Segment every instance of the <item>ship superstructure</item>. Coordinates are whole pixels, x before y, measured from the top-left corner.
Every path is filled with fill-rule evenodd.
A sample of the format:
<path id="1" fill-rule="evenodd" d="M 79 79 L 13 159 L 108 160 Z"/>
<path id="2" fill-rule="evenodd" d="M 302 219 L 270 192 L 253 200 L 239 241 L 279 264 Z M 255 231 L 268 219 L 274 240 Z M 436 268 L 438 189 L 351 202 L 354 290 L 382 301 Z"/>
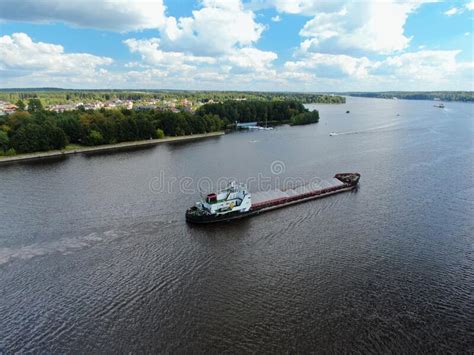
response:
<path id="1" fill-rule="evenodd" d="M 196 205 L 197 208 L 212 215 L 221 215 L 233 212 L 248 212 L 251 207 L 251 195 L 244 184 L 238 184 L 233 180 L 226 188 L 216 193 L 211 193 L 202 198 Z"/>

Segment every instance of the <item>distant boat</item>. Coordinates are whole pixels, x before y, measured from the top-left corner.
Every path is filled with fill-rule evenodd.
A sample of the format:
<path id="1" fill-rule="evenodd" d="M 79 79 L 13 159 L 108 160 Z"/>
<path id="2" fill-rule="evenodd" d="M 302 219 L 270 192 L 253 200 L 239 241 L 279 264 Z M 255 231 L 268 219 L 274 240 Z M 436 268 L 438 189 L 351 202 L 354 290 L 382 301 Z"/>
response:
<path id="1" fill-rule="evenodd" d="M 265 126 L 257 126 L 258 122 L 248 122 L 240 123 L 236 121 L 235 122 L 236 127 L 240 129 L 259 130 L 273 130 L 273 127 L 268 127 L 267 123 L 267 119 L 265 119 Z"/>
<path id="2" fill-rule="evenodd" d="M 347 109 L 346 114 L 350 113 L 349 109 L 348 111 Z"/>
<path id="3" fill-rule="evenodd" d="M 273 130 L 273 127 L 269 127 L 255 126 L 246 126 L 241 128 L 244 128 L 252 130 Z"/>
<path id="4" fill-rule="evenodd" d="M 236 120 L 235 124 L 236 122 L 236 127 L 239 128 L 247 128 L 252 127 L 257 125 L 257 122 L 253 122 L 239 123 Z"/>
<path id="5" fill-rule="evenodd" d="M 331 136 L 335 136 L 338 134 L 334 132 L 332 132 L 328 135 Z"/>
<path id="6" fill-rule="evenodd" d="M 434 107 L 441 108 L 445 108 L 445 105 L 443 103 L 439 103 L 441 104 L 434 105 Z"/>

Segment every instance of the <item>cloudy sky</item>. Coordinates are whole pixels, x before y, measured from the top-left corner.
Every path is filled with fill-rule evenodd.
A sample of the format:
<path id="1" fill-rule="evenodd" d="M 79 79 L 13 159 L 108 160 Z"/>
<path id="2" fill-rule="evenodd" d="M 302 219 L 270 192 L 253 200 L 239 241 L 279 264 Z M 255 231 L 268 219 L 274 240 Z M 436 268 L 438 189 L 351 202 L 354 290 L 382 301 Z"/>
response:
<path id="1" fill-rule="evenodd" d="M 369 1 L 325 0 L 72 0 L 0 0 L 0 87 L 128 88 L 258 90 L 287 91 L 474 90 L 474 61 L 473 57 L 474 1 L 386 0 Z"/>

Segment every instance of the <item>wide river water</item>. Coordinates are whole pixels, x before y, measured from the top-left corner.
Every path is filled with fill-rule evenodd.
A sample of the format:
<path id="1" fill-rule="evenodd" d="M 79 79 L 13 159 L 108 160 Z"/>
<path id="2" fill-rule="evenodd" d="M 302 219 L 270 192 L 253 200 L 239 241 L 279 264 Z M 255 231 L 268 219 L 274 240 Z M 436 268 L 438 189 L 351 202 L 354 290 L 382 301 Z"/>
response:
<path id="1" fill-rule="evenodd" d="M 241 132 L 194 142 L 168 144 L 134 151 L 72 156 L 66 159 L 0 166 L 0 352 L 92 353 L 99 352 L 223 352 L 240 353 L 323 352 L 394 353 L 474 352 L 474 104 L 447 103 L 445 109 L 435 108 L 431 101 L 416 101 L 348 98 L 346 105 L 309 105 L 320 110 L 320 123 L 296 127 L 283 126 L 270 131 Z M 183 212 L 199 198 L 198 185 L 202 191 L 226 177 L 248 182 L 251 191 L 282 185 L 290 179 L 301 181 L 331 177 L 338 172 L 358 172 L 362 175 L 359 190 L 305 203 L 235 222 L 209 226 L 186 225 Z"/>

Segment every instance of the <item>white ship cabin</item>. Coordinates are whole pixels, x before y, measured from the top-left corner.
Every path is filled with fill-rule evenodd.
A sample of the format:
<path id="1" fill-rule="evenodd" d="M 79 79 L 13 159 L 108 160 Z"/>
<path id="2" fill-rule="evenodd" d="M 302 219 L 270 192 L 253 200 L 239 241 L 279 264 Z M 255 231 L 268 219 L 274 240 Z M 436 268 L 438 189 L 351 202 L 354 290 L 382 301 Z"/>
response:
<path id="1" fill-rule="evenodd" d="M 228 187 L 216 193 L 209 193 L 202 201 L 198 203 L 197 207 L 202 209 L 212 214 L 225 214 L 231 212 L 246 212 L 250 210 L 251 204 L 251 195 L 244 184 L 236 184 L 235 182 L 231 182 Z"/>

